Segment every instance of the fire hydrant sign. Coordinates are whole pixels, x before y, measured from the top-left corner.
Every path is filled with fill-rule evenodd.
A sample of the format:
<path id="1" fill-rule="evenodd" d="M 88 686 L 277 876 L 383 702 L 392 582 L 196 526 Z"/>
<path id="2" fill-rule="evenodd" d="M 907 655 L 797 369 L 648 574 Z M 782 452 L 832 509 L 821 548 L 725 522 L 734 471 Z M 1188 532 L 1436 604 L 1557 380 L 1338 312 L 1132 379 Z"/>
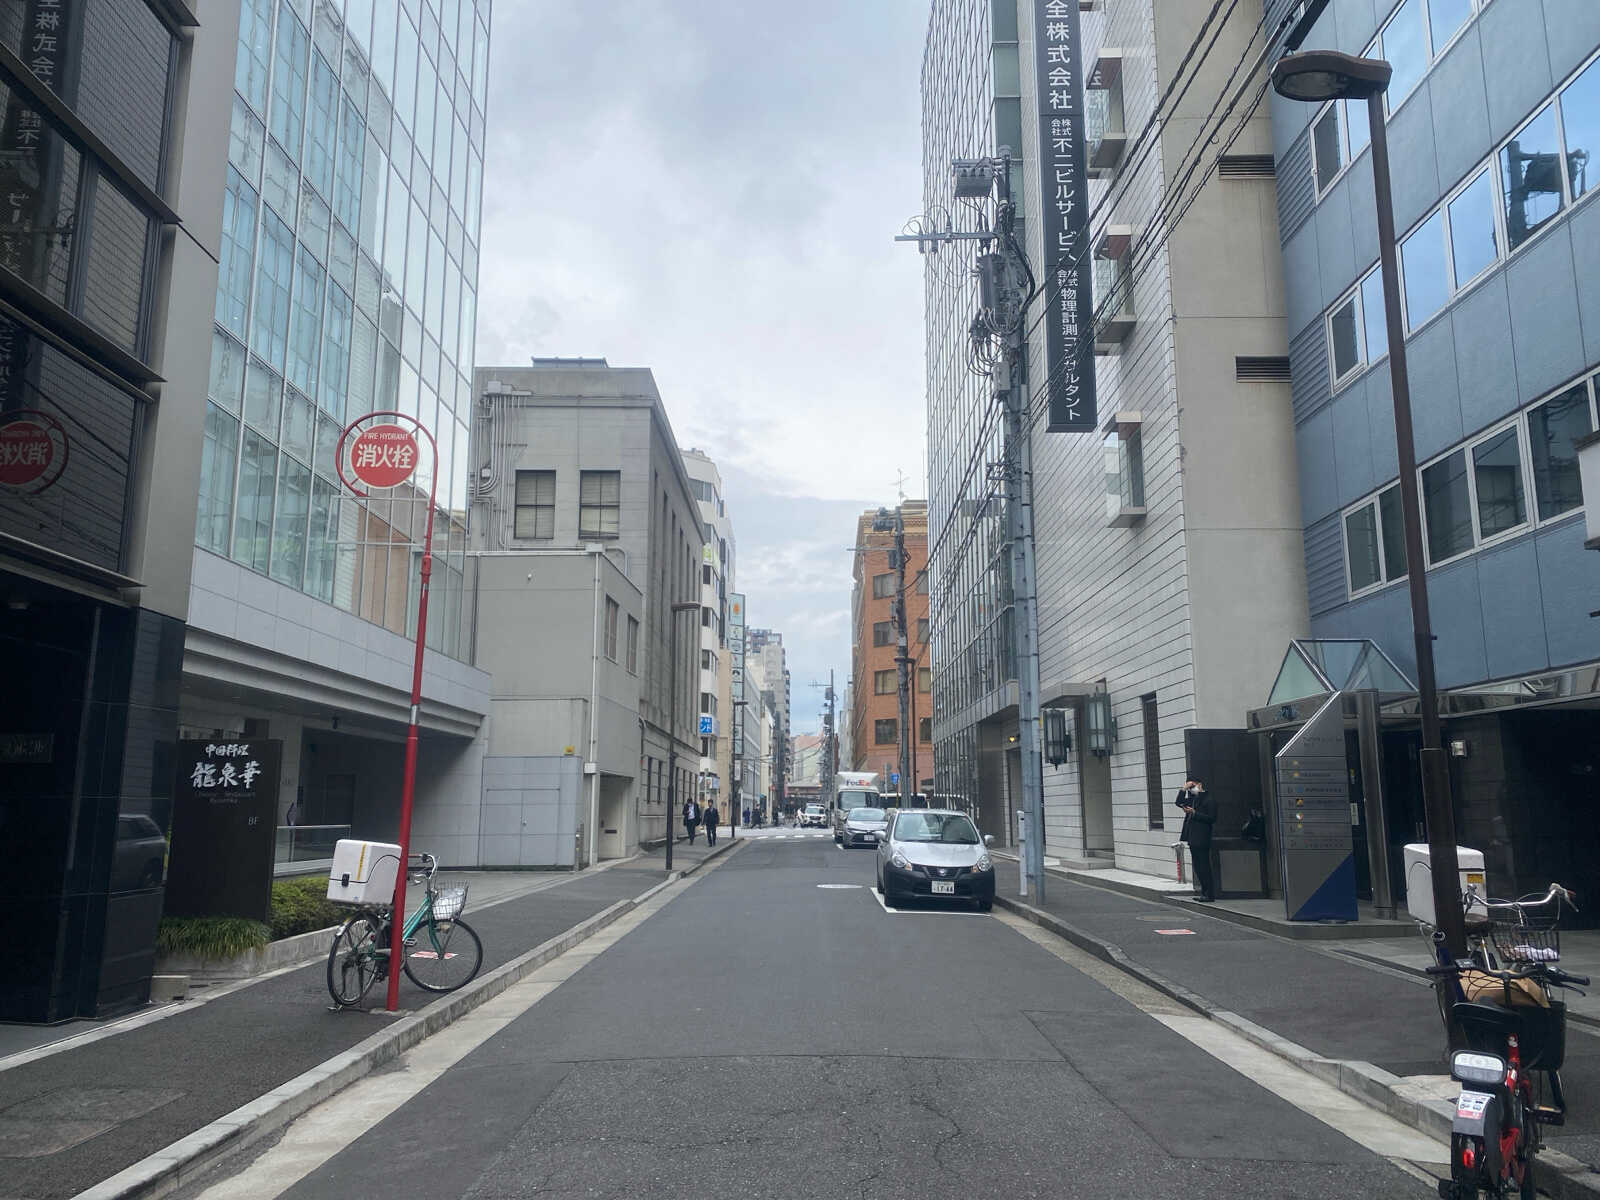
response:
<path id="1" fill-rule="evenodd" d="M 282 740 L 217 739 L 178 741 L 177 774 L 164 912 L 171 916 L 239 916 L 265 922 L 268 915 L 275 849 Z"/>
<path id="2" fill-rule="evenodd" d="M 387 424 L 370 427 L 359 434 L 350 446 L 350 468 L 358 480 L 372 488 L 391 488 L 405 482 L 415 470 L 418 462 L 418 445 L 414 435 L 399 425 Z"/>

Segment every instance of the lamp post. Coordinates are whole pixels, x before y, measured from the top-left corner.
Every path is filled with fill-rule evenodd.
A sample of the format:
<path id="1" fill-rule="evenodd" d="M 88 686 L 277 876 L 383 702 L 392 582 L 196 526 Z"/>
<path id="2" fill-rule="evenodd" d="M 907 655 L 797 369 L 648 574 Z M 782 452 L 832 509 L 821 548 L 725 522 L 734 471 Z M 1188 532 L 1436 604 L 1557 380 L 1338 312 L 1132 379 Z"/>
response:
<path id="1" fill-rule="evenodd" d="M 666 815 L 665 870 L 671 872 L 673 856 L 673 824 L 677 809 L 677 775 L 676 771 L 677 743 L 676 723 L 678 691 L 678 636 L 679 614 L 689 611 L 698 611 L 701 606 L 697 601 L 672 603 L 670 622 L 670 647 L 668 676 L 670 697 L 669 704 L 669 778 L 667 811 Z"/>
<path id="2" fill-rule="evenodd" d="M 1419 760 L 1437 926 L 1453 959 L 1464 956 L 1466 951 L 1453 814 L 1438 705 L 1418 491 L 1404 331 L 1402 323 L 1390 173 L 1383 99 L 1393 70 L 1386 60 L 1362 58 L 1334 51 L 1311 51 L 1286 55 L 1274 65 L 1271 77 L 1274 90 L 1287 99 L 1317 103 L 1342 99 L 1367 101 L 1382 282 L 1384 296 L 1408 582 L 1415 643 L 1422 738 Z"/>

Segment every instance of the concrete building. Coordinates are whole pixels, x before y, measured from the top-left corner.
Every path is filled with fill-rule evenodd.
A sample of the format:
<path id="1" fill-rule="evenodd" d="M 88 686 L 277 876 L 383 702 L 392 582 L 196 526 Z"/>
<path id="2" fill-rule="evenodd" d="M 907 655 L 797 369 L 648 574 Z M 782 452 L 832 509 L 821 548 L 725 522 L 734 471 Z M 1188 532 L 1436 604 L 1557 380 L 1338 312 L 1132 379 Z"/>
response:
<path id="1" fill-rule="evenodd" d="M 701 750 L 696 783 L 702 803 L 714 801 L 727 819 L 735 802 L 732 771 L 733 743 L 730 731 L 735 715 L 732 691 L 732 656 L 729 645 L 729 603 L 734 584 L 735 545 L 731 520 L 727 517 L 720 474 L 714 462 L 702 451 L 691 448 L 683 453 L 684 465 L 694 488 L 703 527 L 700 574 L 702 611 L 699 623 L 699 733 Z"/>
<path id="2" fill-rule="evenodd" d="M 162 870 L 126 853 L 151 825 L 165 831 L 170 819 L 197 480 L 200 474 L 208 330 L 220 251 L 227 113 L 238 14 L 226 5 L 206 5 L 204 25 L 194 26 L 181 5 L 101 0 L 48 12 L 43 5 L 5 5 L 0 36 L 13 58 L 5 69 L 4 226 L 0 247 L 0 653 L 12 682 L 0 699 L 0 830 L 13 851 L 11 890 L 17 932 L 0 986 L 0 1020 L 35 1022 L 109 1016 L 146 1003 L 162 904 Z"/>
<path id="3" fill-rule="evenodd" d="M 703 526 L 696 495 L 651 373 L 645 368 L 613 368 L 600 359 L 535 359 L 532 366 L 478 368 L 474 461 L 488 464 L 473 493 L 473 538 L 482 598 L 475 631 L 480 657 L 494 668 L 481 792 L 459 796 L 457 822 L 467 826 L 478 809 L 482 865 L 561 865 L 573 862 L 575 832 L 584 826 L 584 859 L 616 857 L 666 836 L 670 763 L 675 753 L 677 797 L 692 796 L 700 753 L 697 735 L 700 640 L 691 615 L 672 614 L 673 603 L 697 603 L 701 597 Z M 678 622 L 676 665 L 670 658 L 673 620 Z M 672 687 L 677 689 L 675 728 L 672 724 Z"/>
<path id="4" fill-rule="evenodd" d="M 1067 761 L 1044 769 L 1047 846 L 1063 858 L 1159 873 L 1171 872 L 1170 791 L 1191 767 L 1196 729 L 1243 730 L 1246 710 L 1269 690 L 1288 640 L 1305 632 L 1305 598 L 1277 236 L 1270 181 L 1260 162 L 1273 143 L 1264 110 L 1249 120 L 1225 170 L 1208 174 L 1192 211 L 1174 229 L 1161 204 L 1183 190 L 1188 155 L 1208 110 L 1263 19 L 1261 0 L 1230 6 L 1214 47 L 1137 157 L 1123 157 L 1131 135 L 1144 128 L 1195 36 L 1194 6 L 1186 0 L 1107 0 L 1082 15 L 1094 302 L 1115 296 L 1093 328 L 1099 414 L 1095 433 L 1045 433 L 1042 422 L 1030 425 L 1042 705 L 1065 710 L 1075 745 Z M 1013 840 L 1021 782 L 1005 504 L 995 480 L 1003 470 L 1002 421 L 985 421 L 992 384 L 967 370 L 968 330 L 978 299 L 961 269 L 972 251 L 954 248 L 955 270 L 927 269 L 930 512 L 936 761 L 937 791 L 973 799 L 984 830 Z M 1057 195 L 1040 177 L 1043 84 L 1036 47 L 1044 4 L 935 0 L 923 72 L 925 207 L 958 212 L 949 161 L 1011 147 L 1022 245 L 1048 289 L 1057 253 L 1046 251 L 1039 214 Z M 1030 317 L 1027 394 L 1036 409 L 1051 371 L 1044 326 Z M 1105 738 L 1087 737 L 1086 713 L 1106 711 Z"/>
<path id="5" fill-rule="evenodd" d="M 841 769 L 879 771 L 885 790 L 895 789 L 889 779 L 900 772 L 900 723 L 896 629 L 894 609 L 900 576 L 892 558 L 896 540 L 894 530 L 874 529 L 880 510 L 862 512 L 856 529 L 852 599 L 852 672 L 842 726 L 847 729 L 853 758 L 841 758 Z M 904 523 L 905 566 L 904 580 L 910 678 L 908 733 L 912 734 L 908 757 L 916 786 L 905 791 L 922 791 L 924 775 L 932 780 L 932 669 L 927 660 L 929 587 L 927 570 L 928 532 L 927 502 L 903 500 L 894 512 Z"/>
<path id="6" fill-rule="evenodd" d="M 1591 618 L 1600 596 L 1600 555 L 1584 550 L 1583 498 L 1572 440 L 1596 428 L 1596 371 L 1600 366 L 1600 216 L 1588 170 L 1600 148 L 1600 5 L 1580 4 L 1331 0 L 1304 45 L 1383 55 L 1395 68 L 1386 103 L 1429 599 L 1459 842 L 1486 851 L 1492 893 L 1515 896 L 1555 879 L 1593 890 L 1600 860 L 1595 807 L 1600 801 L 1600 622 Z M 1377 744 L 1383 787 L 1362 812 L 1381 820 L 1392 879 L 1401 886 L 1399 844 L 1416 839 L 1422 817 L 1415 776 L 1415 659 L 1399 515 L 1396 450 L 1365 105 L 1297 105 L 1271 99 L 1293 383 L 1292 409 L 1312 637 L 1334 650 L 1373 642 L 1408 678 L 1383 712 Z M 1283 744 L 1325 690 L 1297 650 L 1276 687 L 1248 703 L 1267 749 Z M 1353 842 L 1363 892 L 1374 868 L 1359 831 Z"/>
<path id="7" fill-rule="evenodd" d="M 771 785 L 768 791 L 774 803 L 783 804 L 784 791 L 789 774 L 788 751 L 791 734 L 792 684 L 781 633 L 766 628 L 750 628 L 747 639 L 747 664 L 751 657 L 758 656 L 762 661 L 763 694 L 772 713 L 775 729 L 770 768 Z"/>
<path id="8" fill-rule="evenodd" d="M 243 736 L 281 742 L 280 853 L 290 870 L 325 856 L 340 835 L 392 839 L 398 826 L 402 742 L 408 718 L 423 531 L 433 488 L 433 566 L 424 675 L 414 843 L 454 861 L 477 862 L 481 729 L 489 704 L 489 676 L 472 665 L 471 600 L 467 584 L 467 500 L 474 335 L 488 47 L 489 4 L 464 2 L 442 24 L 401 4 L 339 6 L 326 0 L 244 0 L 208 99 L 228 122 L 209 145 L 222 177 L 217 282 L 209 294 L 210 371 L 203 414 L 197 412 L 198 511 L 182 672 L 181 727 L 189 737 Z M 343 489 L 335 469 L 335 444 L 344 423 L 387 409 L 417 415 L 437 446 L 407 483 L 363 501 Z"/>
<path id="9" fill-rule="evenodd" d="M 824 741 L 820 734 L 810 735 L 800 734 L 792 739 L 790 784 L 794 786 L 818 784 L 822 778 Z"/>

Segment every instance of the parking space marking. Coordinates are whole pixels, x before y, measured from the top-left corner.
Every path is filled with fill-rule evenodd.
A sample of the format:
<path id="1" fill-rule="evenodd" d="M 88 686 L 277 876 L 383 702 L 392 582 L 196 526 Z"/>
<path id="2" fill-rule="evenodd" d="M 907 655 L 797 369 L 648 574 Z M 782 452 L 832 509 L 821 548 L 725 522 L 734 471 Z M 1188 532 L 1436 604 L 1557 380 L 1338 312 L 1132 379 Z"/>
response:
<path id="1" fill-rule="evenodd" d="M 884 896 L 874 888 L 868 892 L 887 915 L 948 915 L 974 917 L 982 917 L 990 915 L 973 910 L 949 908 L 949 909 L 934 908 L 902 909 L 889 906 Z"/>

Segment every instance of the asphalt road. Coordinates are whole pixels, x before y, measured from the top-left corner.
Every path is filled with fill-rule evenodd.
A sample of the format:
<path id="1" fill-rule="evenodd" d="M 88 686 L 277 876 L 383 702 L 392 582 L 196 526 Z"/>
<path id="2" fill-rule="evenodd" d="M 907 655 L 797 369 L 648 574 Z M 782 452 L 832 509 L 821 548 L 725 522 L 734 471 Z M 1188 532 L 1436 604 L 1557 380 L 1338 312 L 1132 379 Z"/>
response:
<path id="1" fill-rule="evenodd" d="M 996 918 L 942 911 L 887 913 L 871 894 L 872 852 L 837 850 L 829 839 L 754 839 L 438 1076 L 398 1111 L 371 1126 L 283 1194 L 305 1200 L 371 1194 L 384 1178 L 435 1197 L 1062 1197 L 1228 1198 L 1333 1196 L 1428 1197 L 1434 1188 L 1225 1065 L 1153 1016 Z"/>

